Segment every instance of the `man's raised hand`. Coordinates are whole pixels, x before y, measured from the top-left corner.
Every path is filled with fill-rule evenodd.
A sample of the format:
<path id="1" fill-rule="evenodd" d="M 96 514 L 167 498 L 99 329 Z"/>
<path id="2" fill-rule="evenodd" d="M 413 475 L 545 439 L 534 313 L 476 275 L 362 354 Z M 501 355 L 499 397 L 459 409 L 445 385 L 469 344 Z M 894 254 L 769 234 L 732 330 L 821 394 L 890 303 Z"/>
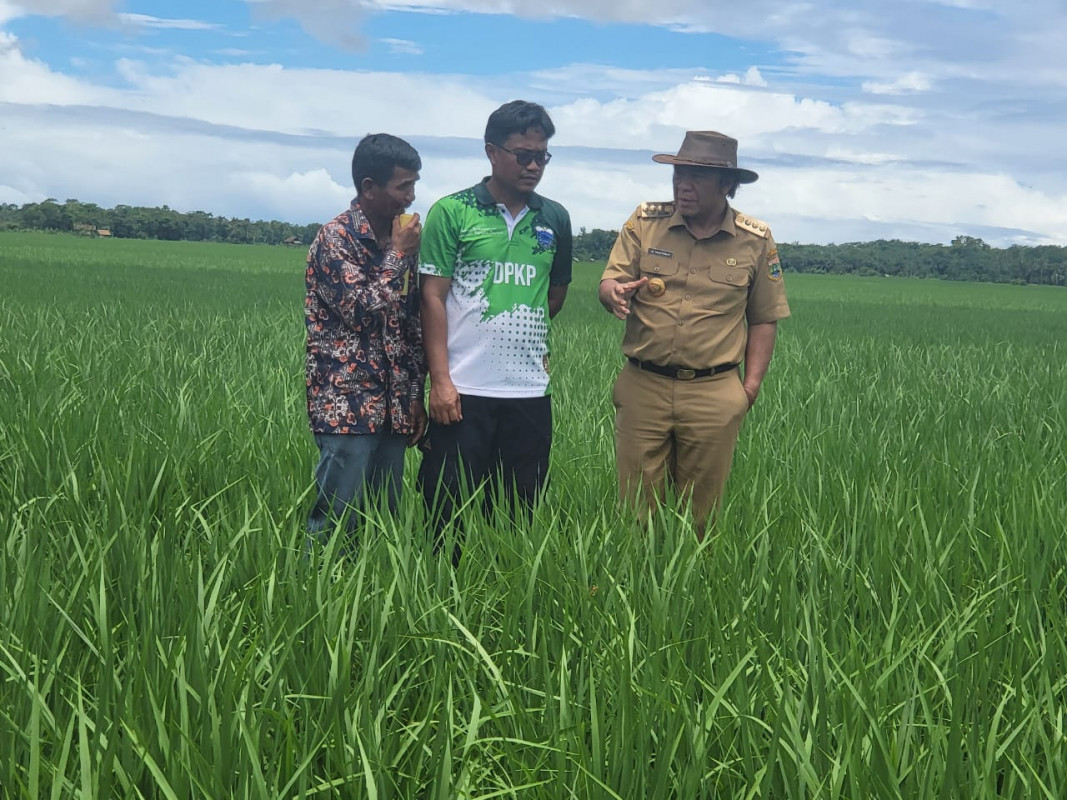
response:
<path id="1" fill-rule="evenodd" d="M 393 247 L 406 255 L 414 254 L 419 250 L 422 227 L 419 215 L 415 214 L 402 214 L 394 218 L 392 227 L 391 240 Z"/>
<path id="2" fill-rule="evenodd" d="M 617 317 L 624 320 L 629 316 L 630 310 L 629 301 L 640 288 L 648 283 L 648 277 L 643 277 L 635 281 L 623 282 L 608 280 L 603 282 L 600 294 L 602 304 Z"/>

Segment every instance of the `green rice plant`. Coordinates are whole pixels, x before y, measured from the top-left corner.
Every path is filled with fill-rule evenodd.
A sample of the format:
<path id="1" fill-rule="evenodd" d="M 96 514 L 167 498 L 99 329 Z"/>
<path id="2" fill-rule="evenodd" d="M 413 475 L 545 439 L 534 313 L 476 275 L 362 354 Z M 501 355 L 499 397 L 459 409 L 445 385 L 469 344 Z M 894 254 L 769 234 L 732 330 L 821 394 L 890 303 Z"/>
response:
<path id="1" fill-rule="evenodd" d="M 395 516 L 368 509 L 358 554 L 345 553 L 338 539 L 308 560 L 303 543 L 314 455 L 303 408 L 302 254 L 281 248 L 92 240 L 33 234 L 0 234 L 0 599 L 0 787 L 11 797 L 671 798 L 1062 797 L 1067 794 L 1064 522 L 1067 294 L 1061 289 L 821 276 L 786 276 L 794 318 L 781 324 L 772 371 L 744 427 L 722 514 L 702 544 L 685 509 L 673 502 L 643 525 L 616 504 L 610 388 L 621 363 L 621 327 L 595 301 L 600 266 L 580 263 L 552 347 L 555 433 L 550 490 L 531 521 L 471 515 L 461 567 L 434 556 L 413 479 L 418 455 L 411 453 L 404 501 Z"/>

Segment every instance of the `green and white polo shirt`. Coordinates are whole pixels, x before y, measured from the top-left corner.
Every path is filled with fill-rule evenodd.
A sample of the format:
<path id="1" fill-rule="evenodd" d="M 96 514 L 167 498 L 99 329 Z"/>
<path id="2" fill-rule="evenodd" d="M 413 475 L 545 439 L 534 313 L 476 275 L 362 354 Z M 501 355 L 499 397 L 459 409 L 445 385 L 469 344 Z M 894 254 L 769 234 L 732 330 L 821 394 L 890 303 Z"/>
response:
<path id="1" fill-rule="evenodd" d="M 461 394 L 505 398 L 537 397 L 549 393 L 548 355 L 549 339 L 548 287 L 569 284 L 571 277 L 572 234 L 569 214 L 560 204 L 532 193 L 528 199 L 527 209 L 509 234 L 509 224 L 483 182 L 438 200 L 428 212 L 422 234 L 420 252 L 420 273 L 451 278 L 451 290 L 446 301 L 449 370 L 453 383 Z"/>

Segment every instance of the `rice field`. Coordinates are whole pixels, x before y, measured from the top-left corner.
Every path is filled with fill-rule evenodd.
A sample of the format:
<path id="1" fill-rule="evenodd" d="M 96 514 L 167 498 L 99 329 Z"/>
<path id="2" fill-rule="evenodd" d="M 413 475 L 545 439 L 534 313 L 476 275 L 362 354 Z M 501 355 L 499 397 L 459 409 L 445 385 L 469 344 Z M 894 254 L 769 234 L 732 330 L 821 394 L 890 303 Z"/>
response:
<path id="1" fill-rule="evenodd" d="M 0 795 L 21 798 L 1003 798 L 1067 798 L 1067 289 L 803 275 L 785 274 L 794 317 L 781 324 L 775 358 L 757 405 L 746 420 L 722 516 L 702 545 L 682 508 L 639 528 L 615 507 L 610 389 L 619 366 L 621 326 L 595 302 L 600 265 L 576 264 L 574 285 L 554 333 L 555 438 L 551 490 L 531 523 L 474 518 L 460 568 L 433 556 L 413 483 L 417 454 L 409 453 L 407 498 L 396 517 L 372 512 L 358 559 L 332 548 L 311 562 L 304 558 L 304 528 L 315 458 L 303 396 L 303 251 L 285 248 L 125 241 L 4 233 L 0 246 Z"/>

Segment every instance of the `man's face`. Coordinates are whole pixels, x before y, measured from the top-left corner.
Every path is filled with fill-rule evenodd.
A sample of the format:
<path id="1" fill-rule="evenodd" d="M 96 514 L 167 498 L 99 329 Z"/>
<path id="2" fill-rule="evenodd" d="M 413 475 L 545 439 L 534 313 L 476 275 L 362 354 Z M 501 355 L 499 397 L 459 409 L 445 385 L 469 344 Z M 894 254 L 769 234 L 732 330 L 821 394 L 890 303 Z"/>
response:
<path id="1" fill-rule="evenodd" d="M 365 212 L 372 216 L 377 216 L 390 219 L 404 212 L 415 201 L 415 185 L 421 176 L 418 172 L 396 166 L 386 184 L 378 184 L 366 179 L 360 202 Z"/>
<path id="2" fill-rule="evenodd" d="M 727 194 L 732 185 L 729 175 L 715 168 L 678 165 L 674 167 L 673 185 L 675 205 L 683 216 L 694 216 L 699 217 L 720 215 L 725 210 Z"/>
<path id="3" fill-rule="evenodd" d="M 513 133 L 500 145 L 486 143 L 486 152 L 492 166 L 492 176 L 500 185 L 522 194 L 528 194 L 534 190 L 543 176 L 547 160 L 547 139 L 540 128 L 530 128 L 524 134 Z M 524 165 L 519 162 L 529 159 L 528 163 Z"/>

